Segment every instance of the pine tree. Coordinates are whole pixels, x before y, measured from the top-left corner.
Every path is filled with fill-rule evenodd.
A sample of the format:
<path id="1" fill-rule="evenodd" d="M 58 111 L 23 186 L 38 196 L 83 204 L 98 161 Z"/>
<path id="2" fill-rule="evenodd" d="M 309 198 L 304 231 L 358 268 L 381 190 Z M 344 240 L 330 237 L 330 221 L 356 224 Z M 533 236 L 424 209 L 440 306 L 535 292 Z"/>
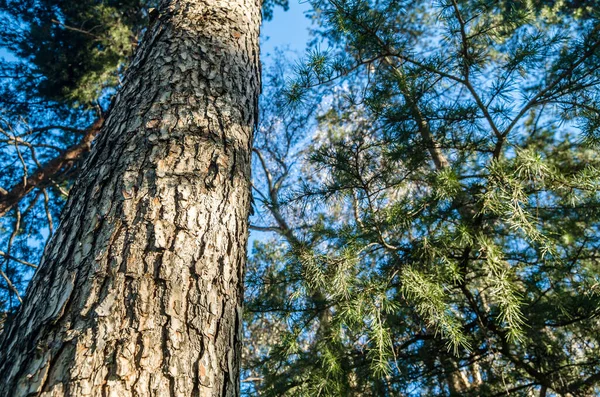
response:
<path id="1" fill-rule="evenodd" d="M 176 0 L 161 2 L 128 70 L 125 81 L 108 112 L 98 140 L 78 176 L 61 217 L 61 221 L 28 288 L 25 301 L 1 335 L 0 394 L 17 396 L 42 395 L 221 395 L 238 395 L 239 347 L 241 328 L 242 279 L 247 235 L 247 216 L 250 204 L 249 171 L 252 132 L 256 119 L 256 103 L 259 90 L 258 37 L 260 11 L 258 2 L 237 0 L 227 1 Z"/>
<path id="2" fill-rule="evenodd" d="M 44 244 L 52 233 L 70 188 L 102 125 L 110 98 L 122 80 L 123 70 L 139 40 L 139 35 L 148 27 L 147 8 L 154 2 L 124 1 L 112 2 L 44 0 L 40 1 L 8 1 L 0 1 L 0 43 L 2 58 L 0 65 L 0 155 L 3 171 L 0 175 L 0 246 L 2 280 L 0 284 L 0 307 L 9 312 L 18 305 L 32 272 L 39 262 Z"/>
<path id="3" fill-rule="evenodd" d="M 311 133 L 304 125 L 296 125 L 293 113 L 282 118 L 275 133 L 265 127 L 261 133 L 277 135 L 292 148 L 281 151 L 257 146 L 264 153 L 262 193 L 256 196 L 272 221 L 259 226 L 282 236 L 270 243 L 256 243 L 249 271 L 249 338 L 246 378 L 254 380 L 248 394 L 258 390 L 265 395 L 473 395 L 550 395 L 591 396 L 599 393 L 600 277 L 598 247 L 600 166 L 597 156 L 599 100 L 600 23 L 595 9 L 582 2 L 499 2 L 450 0 L 435 2 L 328 0 L 313 2 L 317 38 L 327 50 L 314 49 L 296 71 L 296 78 L 288 84 L 287 98 L 293 105 L 315 109 L 314 100 L 322 105 L 308 149 L 297 135 Z M 258 337 L 266 329 L 272 330 L 273 338 Z"/>
<path id="4" fill-rule="evenodd" d="M 123 81 L 123 75 L 142 34 L 156 15 L 156 1 L 64 1 L 60 0 L 24 1 L 0 0 L 0 55 L 0 161 L 3 171 L 0 175 L 0 262 L 0 328 L 5 315 L 18 306 L 33 271 L 39 262 L 44 244 L 53 232 L 69 191 L 103 123 L 110 100 Z M 263 1 L 263 15 L 267 20 L 271 17 L 275 6 L 288 7 L 284 0 Z"/>

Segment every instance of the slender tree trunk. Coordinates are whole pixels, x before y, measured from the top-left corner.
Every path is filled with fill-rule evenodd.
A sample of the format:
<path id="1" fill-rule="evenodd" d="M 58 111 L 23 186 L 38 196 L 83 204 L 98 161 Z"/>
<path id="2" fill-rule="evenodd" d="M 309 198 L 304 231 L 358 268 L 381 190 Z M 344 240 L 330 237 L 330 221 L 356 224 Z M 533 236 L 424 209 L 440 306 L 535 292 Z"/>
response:
<path id="1" fill-rule="evenodd" d="M 0 338 L 0 396 L 238 396 L 243 269 L 245 264 L 250 188 L 250 154 L 259 88 L 258 34 L 260 19 L 259 0 L 163 0 L 128 72 L 125 84 L 114 100 L 98 140 L 85 164 L 64 210 L 58 230 L 48 244 L 40 267 L 28 289 L 25 303 Z"/>

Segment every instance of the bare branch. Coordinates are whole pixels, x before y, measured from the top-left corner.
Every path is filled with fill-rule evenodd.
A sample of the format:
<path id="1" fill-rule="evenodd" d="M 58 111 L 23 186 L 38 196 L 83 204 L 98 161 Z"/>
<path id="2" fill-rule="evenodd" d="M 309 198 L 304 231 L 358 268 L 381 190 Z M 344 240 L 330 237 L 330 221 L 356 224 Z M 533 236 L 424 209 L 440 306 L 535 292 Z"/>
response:
<path id="1" fill-rule="evenodd" d="M 51 183 L 55 183 L 54 180 L 66 166 L 80 159 L 82 155 L 90 150 L 92 142 L 99 132 L 103 122 L 103 118 L 99 118 L 89 127 L 86 133 L 80 142 L 68 148 L 61 154 L 40 168 L 24 181 L 15 185 L 5 194 L 0 195 L 0 217 L 4 216 L 9 211 L 16 205 L 29 193 L 36 188 L 44 187 Z"/>

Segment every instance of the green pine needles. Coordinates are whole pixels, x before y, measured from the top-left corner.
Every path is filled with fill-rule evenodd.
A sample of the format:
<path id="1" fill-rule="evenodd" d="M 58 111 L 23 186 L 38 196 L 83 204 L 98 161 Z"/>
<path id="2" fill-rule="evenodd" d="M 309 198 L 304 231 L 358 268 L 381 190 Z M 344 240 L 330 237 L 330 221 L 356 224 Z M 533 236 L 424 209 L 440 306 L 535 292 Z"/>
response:
<path id="1" fill-rule="evenodd" d="M 272 151 L 258 139 L 257 150 L 268 155 L 257 172 L 283 178 L 278 188 L 257 179 L 264 211 L 272 217 L 272 228 L 281 237 L 255 246 L 249 278 L 253 293 L 249 297 L 248 325 L 258 321 L 287 335 L 286 339 L 266 338 L 251 349 L 263 349 L 246 356 L 247 373 L 258 379 L 245 389 L 249 394 L 325 396 L 539 395 L 592 396 L 600 392 L 600 239 L 600 159 L 597 155 L 600 111 L 600 21 L 594 9 L 576 2 L 503 2 L 447 0 L 433 2 L 348 0 L 314 0 L 315 48 L 298 67 L 283 92 L 290 108 L 300 113 L 319 108 L 314 130 L 293 123 L 297 116 L 293 111 L 284 116 L 278 139 L 299 150 Z M 307 147 L 295 136 L 313 133 Z M 248 335 L 253 342 L 260 329 L 250 326 Z M 283 345 L 294 346 L 293 353 L 283 354 Z M 255 277 L 265 271 L 268 278 Z"/>

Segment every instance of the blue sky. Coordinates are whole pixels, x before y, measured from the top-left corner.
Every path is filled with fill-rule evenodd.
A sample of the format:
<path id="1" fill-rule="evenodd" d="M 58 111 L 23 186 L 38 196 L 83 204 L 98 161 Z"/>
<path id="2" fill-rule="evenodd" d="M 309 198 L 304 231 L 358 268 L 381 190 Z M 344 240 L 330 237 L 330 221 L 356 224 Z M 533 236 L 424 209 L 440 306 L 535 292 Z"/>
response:
<path id="1" fill-rule="evenodd" d="M 300 56 L 304 51 L 309 38 L 308 28 L 311 21 L 304 15 L 311 8 L 309 3 L 305 0 L 290 0 L 290 8 L 285 12 L 280 6 L 274 10 L 274 18 L 270 21 L 265 21 L 262 26 L 261 33 L 262 40 L 261 45 L 262 55 L 263 61 L 268 61 L 269 56 L 275 48 L 283 49 L 287 47 L 291 50 L 296 51 Z"/>
<path id="2" fill-rule="evenodd" d="M 304 0 L 290 0 L 289 11 L 284 11 L 281 7 L 275 8 L 273 19 L 269 21 L 264 21 L 261 30 L 261 56 L 262 62 L 268 65 L 270 57 L 275 49 L 288 50 L 293 51 L 299 60 L 304 55 L 309 38 L 309 31 L 310 21 L 305 14 L 311 8 L 309 3 Z M 248 244 L 250 255 L 252 252 L 252 246 L 254 241 L 266 238 L 270 233 L 251 231 Z M 256 214 L 251 220 L 251 223 L 264 224 Z M 294 55 L 288 60 L 293 61 Z"/>

